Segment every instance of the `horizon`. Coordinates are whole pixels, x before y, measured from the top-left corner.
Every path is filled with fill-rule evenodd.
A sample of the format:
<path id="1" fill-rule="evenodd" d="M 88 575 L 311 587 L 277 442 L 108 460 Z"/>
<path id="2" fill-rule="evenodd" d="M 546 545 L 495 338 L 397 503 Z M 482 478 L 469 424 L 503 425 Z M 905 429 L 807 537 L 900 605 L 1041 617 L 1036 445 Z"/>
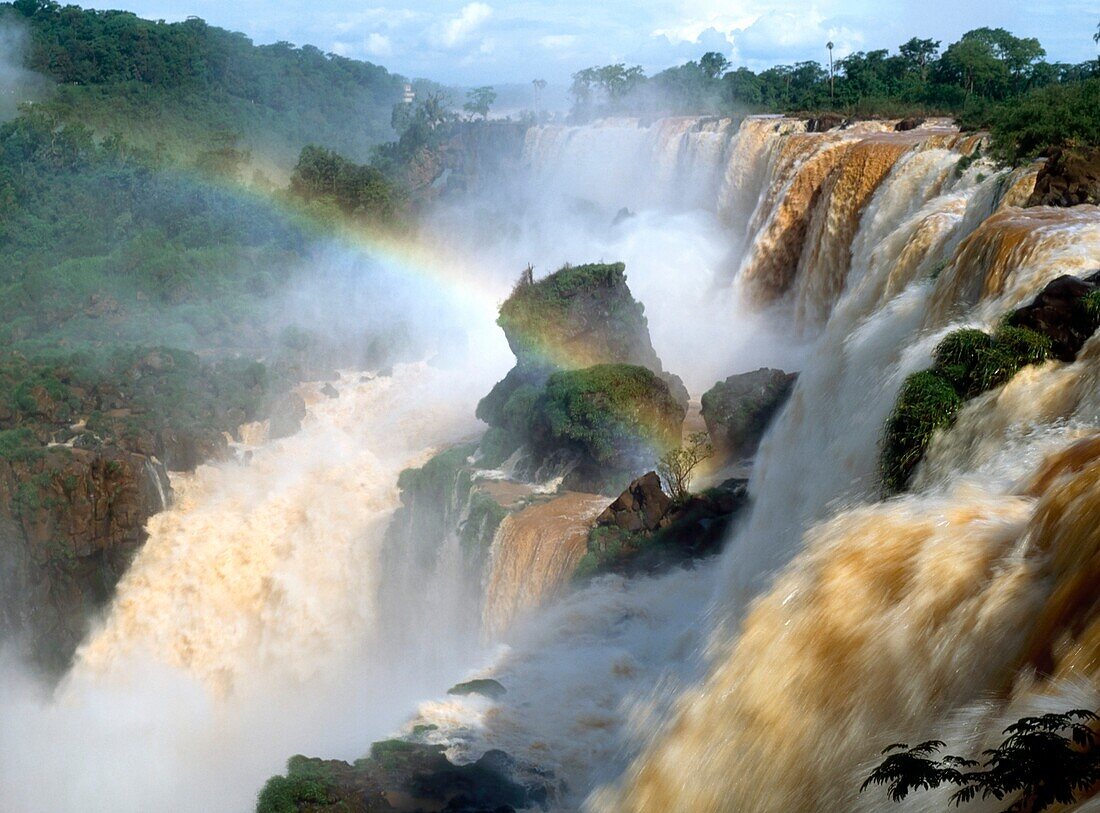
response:
<path id="1" fill-rule="evenodd" d="M 276 8 L 251 0 L 230 7 L 207 0 L 194 0 L 183 10 L 175 0 L 112 0 L 88 3 L 85 8 L 126 10 L 148 19 L 176 22 L 196 15 L 211 24 L 243 33 L 259 45 L 286 41 L 377 64 L 399 75 L 461 86 L 524 84 L 539 77 L 557 85 L 568 84 L 572 72 L 594 65 L 615 63 L 640 64 L 648 74 L 679 65 L 714 50 L 726 55 L 734 66 L 759 71 L 775 65 L 811 60 L 827 63 L 826 41 L 836 42 L 835 59 L 856 52 L 887 48 L 892 52 L 911 37 L 939 39 L 944 47 L 977 27 L 1005 28 L 1017 36 L 1039 38 L 1051 62 L 1079 63 L 1096 57 L 1097 10 L 1084 2 L 1057 3 L 1041 0 L 1024 11 L 986 0 L 961 7 L 950 0 L 902 3 L 892 9 L 868 0 L 826 0 L 803 12 L 795 0 L 722 4 L 709 0 L 686 0 L 636 5 L 617 0 L 597 8 L 535 0 L 510 4 L 479 0 L 431 0 L 391 7 L 358 7 L 347 0 L 330 0 L 321 4 L 285 3 Z"/>

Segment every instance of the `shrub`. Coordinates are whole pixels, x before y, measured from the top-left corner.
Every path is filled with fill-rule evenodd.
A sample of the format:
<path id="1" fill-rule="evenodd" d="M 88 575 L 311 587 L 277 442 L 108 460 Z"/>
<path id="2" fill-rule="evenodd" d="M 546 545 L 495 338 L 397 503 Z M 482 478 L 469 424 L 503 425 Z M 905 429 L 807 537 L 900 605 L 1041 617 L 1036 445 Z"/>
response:
<path id="1" fill-rule="evenodd" d="M 1005 361 L 997 351 L 992 337 L 979 329 L 961 329 L 948 334 L 940 343 L 934 352 L 934 370 L 945 380 L 950 383 L 959 394 L 966 398 L 972 397 L 988 388 Z"/>
<path id="2" fill-rule="evenodd" d="M 17 428 L 0 431 L 0 458 L 9 459 L 21 459 L 38 448 L 39 444 L 31 430 L 26 428 Z"/>
<path id="3" fill-rule="evenodd" d="M 1048 359 L 1052 351 L 1052 342 L 1049 337 L 1028 328 L 1005 325 L 998 329 L 994 336 L 994 343 L 1001 351 L 1015 363 L 1017 369 L 1030 364 L 1038 364 Z"/>
<path id="4" fill-rule="evenodd" d="M 684 415 L 684 409 L 673 398 L 666 383 L 645 367 L 621 364 L 603 364 L 580 370 L 555 373 L 548 381 L 544 393 L 535 408 L 533 420 L 546 430 L 555 441 L 576 444 L 596 463 L 606 465 L 619 461 L 637 451 L 639 445 L 666 448 L 676 441 Z"/>
<path id="5" fill-rule="evenodd" d="M 904 488 L 913 470 L 922 457 L 935 431 L 951 422 L 962 403 L 962 399 L 948 380 L 936 371 L 922 371 L 909 376 L 903 385 L 894 409 L 886 424 L 882 454 L 883 487 L 887 493 L 896 493 Z"/>

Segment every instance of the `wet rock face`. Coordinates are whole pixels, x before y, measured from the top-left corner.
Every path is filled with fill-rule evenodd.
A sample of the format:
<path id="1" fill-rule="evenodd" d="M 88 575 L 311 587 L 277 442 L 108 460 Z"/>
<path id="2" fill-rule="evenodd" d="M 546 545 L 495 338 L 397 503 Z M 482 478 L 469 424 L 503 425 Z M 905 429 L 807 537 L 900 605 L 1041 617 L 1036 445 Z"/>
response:
<path id="1" fill-rule="evenodd" d="M 1051 206 L 1068 207 L 1084 204 L 1100 205 L 1100 148 L 1052 149 L 1037 177 L 1035 188 L 1028 202 L 1028 206 Z"/>
<path id="2" fill-rule="evenodd" d="M 567 266 L 536 282 L 529 273 L 524 275 L 502 307 L 498 321 L 517 360 L 517 369 L 542 374 L 542 380 L 553 370 L 581 369 L 599 364 L 629 364 L 644 367 L 665 378 L 674 395 L 686 403 L 688 393 L 679 379 L 665 372 L 651 342 L 643 306 L 634 299 L 627 285 L 624 263 Z"/>
<path id="3" fill-rule="evenodd" d="M 597 525 L 614 526 L 629 532 L 647 531 L 652 532 L 663 526 L 673 504 L 671 498 L 662 491 L 660 479 L 655 472 L 649 472 L 631 483 L 627 488 L 597 519 Z"/>
<path id="4" fill-rule="evenodd" d="M 751 456 L 756 450 L 760 440 L 775 415 L 788 398 L 797 378 L 797 373 L 787 373 L 778 369 L 761 368 L 755 371 L 732 376 L 717 384 L 702 396 L 702 415 L 713 443 L 723 454 L 735 459 Z"/>
<path id="5" fill-rule="evenodd" d="M 810 133 L 820 133 L 840 127 L 844 126 L 847 122 L 846 118 L 838 114 L 827 113 L 817 117 L 808 119 L 806 123 L 806 131 Z"/>
<path id="6" fill-rule="evenodd" d="M 1052 355 L 1061 361 L 1072 362 L 1085 342 L 1095 331 L 1100 313 L 1096 303 L 1090 304 L 1100 287 L 1100 270 L 1083 279 L 1068 275 L 1064 275 L 1053 280 L 1042 290 L 1030 304 L 1015 311 L 1008 320 L 1012 326 L 1028 328 L 1048 337 L 1052 345 Z"/>
<path id="7" fill-rule="evenodd" d="M 146 538 L 144 527 L 149 517 L 163 508 L 162 495 L 170 494 L 164 468 L 144 456 L 111 447 L 95 451 L 55 448 L 0 461 L 0 565 L 0 609 L 4 628 L 29 645 L 32 658 L 49 672 L 63 669 L 83 636 L 88 616 L 108 601 L 119 579 Z"/>
<path id="8" fill-rule="evenodd" d="M 895 132 L 903 132 L 912 130 L 917 128 L 924 124 L 926 119 L 922 117 L 907 117 L 897 122 L 894 128 Z"/>
<path id="9" fill-rule="evenodd" d="M 731 479 L 677 504 L 661 491 L 659 478 L 653 471 L 632 482 L 615 502 L 599 516 L 589 536 L 587 553 L 577 566 L 575 576 L 582 579 L 605 573 L 628 575 L 658 573 L 720 552 L 735 518 L 748 503 L 747 479 Z"/>

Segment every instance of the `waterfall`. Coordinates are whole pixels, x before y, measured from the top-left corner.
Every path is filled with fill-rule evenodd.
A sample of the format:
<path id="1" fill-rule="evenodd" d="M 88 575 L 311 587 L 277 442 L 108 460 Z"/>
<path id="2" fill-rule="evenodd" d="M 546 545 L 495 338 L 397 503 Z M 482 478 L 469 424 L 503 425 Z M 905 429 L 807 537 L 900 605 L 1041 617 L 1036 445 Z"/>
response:
<path id="1" fill-rule="evenodd" d="M 594 519 L 611 501 L 598 495 L 570 493 L 544 503 L 533 505 L 505 518 L 493 540 L 483 621 L 484 626 L 490 637 L 500 636 L 521 611 L 533 609 L 553 598 L 566 586 L 573 569 L 586 552 L 588 532 Z"/>
<path id="2" fill-rule="evenodd" d="M 472 408 L 487 385 L 468 370 L 447 371 L 424 364 L 402 364 L 389 377 L 347 373 L 333 384 L 339 397 L 326 397 L 317 384 L 302 389 L 309 413 L 299 434 L 254 448 L 247 461 L 217 463 L 176 478 L 174 504 L 150 519 L 148 540 L 120 582 L 112 605 L 79 649 L 74 666 L 48 704 L 36 689 L 9 678 L 4 663 L 5 723 L 0 734 L 0 783 L 11 808 L 30 813 L 93 809 L 208 811 L 248 811 L 260 786 L 296 751 L 360 755 L 368 742 L 401 724 L 416 699 L 442 691 L 478 658 L 478 630 L 462 623 L 469 613 L 442 600 L 411 635 L 400 635 L 385 622 L 403 608 L 387 606 L 378 585 L 400 574 L 386 572 L 382 549 L 385 529 L 398 502 L 397 477 L 402 468 L 421 464 L 436 448 L 475 431 Z M 427 561 L 417 580 L 421 590 L 457 597 L 465 572 L 442 555 Z M 438 641 L 454 641 L 447 658 L 439 658 Z"/>
<path id="3" fill-rule="evenodd" d="M 953 753 L 977 754 L 1022 714 L 1097 706 L 1100 696 L 1100 338 L 1090 339 L 1073 363 L 1047 360 L 963 404 L 951 425 L 935 434 L 905 493 L 884 501 L 878 472 L 882 431 L 906 376 L 928 367 L 943 335 L 965 325 L 992 330 L 1057 276 L 1100 270 L 1100 208 L 1024 208 L 1036 169 L 1005 170 L 973 156 L 984 141 L 937 120 L 901 134 L 887 120 L 809 134 L 803 121 L 779 117 L 677 118 L 531 127 L 515 182 L 524 192 L 492 207 L 480 197 L 431 222 L 439 243 L 484 274 L 493 295 L 526 263 L 625 259 L 630 290 L 644 303 L 657 352 L 697 395 L 721 377 L 765 365 L 801 371 L 794 393 L 760 446 L 752 471 L 752 508 L 717 560 L 652 578 L 601 577 L 582 587 L 567 582 L 605 497 L 522 493 L 529 503 L 502 521 L 487 552 L 472 558 L 458 531 L 471 514 L 472 484 L 456 481 L 437 512 L 446 526 L 387 537 L 401 471 L 481 432 L 472 407 L 487 390 L 480 336 L 464 369 L 398 364 L 389 378 L 343 373 L 331 398 L 304 384 L 308 415 L 300 434 L 270 442 L 261 423 L 241 430 L 253 454 L 174 479 L 175 500 L 149 523 L 149 537 L 51 702 L 14 683 L 0 734 L 0 787 L 21 812 L 81 810 L 89 798 L 121 810 L 244 810 L 265 778 L 294 752 L 353 760 L 374 740 L 406 725 L 413 705 L 452 757 L 474 759 L 494 747 L 550 771 L 568 788 L 560 807 L 601 813 L 882 811 L 890 806 L 880 792 L 858 790 L 882 748 L 892 742 L 947 738 Z M 465 674 L 493 677 L 508 689 L 499 699 L 447 696 L 444 689 Z M 901 810 L 943 809 L 947 800 L 941 792 L 911 798 Z"/>
<path id="4" fill-rule="evenodd" d="M 1029 173 L 953 171 L 959 155 L 974 147 L 972 140 L 936 133 L 909 142 L 891 136 L 794 134 L 773 152 L 738 282 L 755 301 L 792 301 L 803 330 L 822 324 L 817 348 L 782 416 L 761 449 L 751 487 L 757 505 L 723 557 L 708 675 L 683 695 L 620 782 L 597 791 L 587 803 L 595 811 L 816 811 L 885 809 L 882 792 L 859 795 L 860 784 L 886 744 L 957 734 L 951 747 L 972 756 L 993 745 L 1012 715 L 1095 705 L 1100 688 L 1094 561 L 1100 561 L 1100 403 L 1096 397 L 1100 341 L 1090 340 L 1075 363 L 1045 362 L 966 404 L 952 427 L 937 434 L 907 496 L 880 503 L 877 482 L 878 437 L 905 374 L 929 366 L 932 348 L 950 328 L 973 323 L 990 329 L 1061 273 L 1082 274 L 1100 268 L 1100 209 L 1017 209 Z M 946 800 L 943 793 L 911 799 L 907 809 L 932 809 Z"/>

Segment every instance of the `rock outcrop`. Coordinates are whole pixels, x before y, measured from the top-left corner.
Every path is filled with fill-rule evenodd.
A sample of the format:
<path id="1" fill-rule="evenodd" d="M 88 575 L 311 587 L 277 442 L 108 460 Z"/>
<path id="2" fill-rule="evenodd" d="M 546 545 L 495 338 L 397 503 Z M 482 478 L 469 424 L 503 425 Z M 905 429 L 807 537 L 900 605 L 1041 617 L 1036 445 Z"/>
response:
<path id="1" fill-rule="evenodd" d="M 567 473 L 567 488 L 582 491 L 617 489 L 639 470 L 638 459 L 653 457 L 644 447 L 675 442 L 687 403 L 687 392 L 679 378 L 664 371 L 652 345 L 642 305 L 633 298 L 626 284 L 624 264 L 568 266 L 536 282 L 528 269 L 502 307 L 498 321 L 516 358 L 516 365 L 479 404 L 476 415 L 492 427 L 481 445 L 484 466 L 496 466 L 523 445 L 530 450 L 522 475 Z"/>
<path id="2" fill-rule="evenodd" d="M 15 352 L 0 357 L 0 577 L 0 637 L 20 641 L 38 665 L 55 674 L 65 667 L 84 632 L 87 616 L 105 605 L 145 535 L 145 522 L 172 499 L 166 470 L 186 471 L 229 454 L 226 433 L 257 417 L 272 395 L 273 383 L 263 365 L 239 359 L 209 362 L 190 352 L 161 348 L 125 348 L 90 354 L 28 358 Z"/>
<path id="3" fill-rule="evenodd" d="M 654 472 L 649 472 L 631 483 L 622 494 L 605 509 L 597 518 L 597 526 L 614 526 L 630 533 L 642 531 L 653 532 L 667 524 L 666 519 L 673 505 L 672 499 L 663 492 L 659 476 Z"/>
<path id="4" fill-rule="evenodd" d="M 719 552 L 737 515 L 748 502 L 747 479 L 731 479 L 676 504 L 662 491 L 657 473 L 650 472 L 636 480 L 599 516 L 589 536 L 587 553 L 576 568 L 575 577 L 586 578 L 605 573 L 628 575 L 660 572 Z"/>
<path id="5" fill-rule="evenodd" d="M 787 400 L 797 379 L 797 373 L 787 373 L 778 369 L 761 368 L 755 371 L 732 376 L 716 384 L 702 396 L 702 415 L 712 442 L 723 455 L 732 459 L 749 457 L 755 453 L 759 442 L 774 416 Z"/>
<path id="6" fill-rule="evenodd" d="M 91 450 L 56 448 L 20 453 L 0 461 L 0 611 L 5 629 L 25 646 L 34 661 L 53 673 L 64 668 L 84 633 L 89 615 L 109 601 L 117 582 L 146 537 L 144 527 L 148 517 L 164 508 L 169 490 L 164 466 L 144 456 L 116 448 Z"/>
<path id="7" fill-rule="evenodd" d="M 1068 148 L 1051 150 L 1036 179 L 1035 188 L 1028 202 L 1028 206 L 1051 206 L 1068 207 L 1084 204 L 1100 205 L 1100 148 Z"/>
<path id="8" fill-rule="evenodd" d="M 819 116 L 807 119 L 806 124 L 806 132 L 811 133 L 822 133 L 836 128 L 843 127 L 848 121 L 844 116 L 833 113 L 826 113 Z"/>
<path id="9" fill-rule="evenodd" d="M 1008 319 L 1010 325 L 1031 329 L 1049 338 L 1052 346 L 1051 355 L 1062 361 L 1073 362 L 1079 350 L 1096 329 L 1097 319 L 1100 314 L 1100 300 L 1091 297 L 1100 287 L 1100 271 L 1082 279 L 1068 275 L 1061 276 L 1048 283 L 1032 302 L 1014 312 Z"/>

